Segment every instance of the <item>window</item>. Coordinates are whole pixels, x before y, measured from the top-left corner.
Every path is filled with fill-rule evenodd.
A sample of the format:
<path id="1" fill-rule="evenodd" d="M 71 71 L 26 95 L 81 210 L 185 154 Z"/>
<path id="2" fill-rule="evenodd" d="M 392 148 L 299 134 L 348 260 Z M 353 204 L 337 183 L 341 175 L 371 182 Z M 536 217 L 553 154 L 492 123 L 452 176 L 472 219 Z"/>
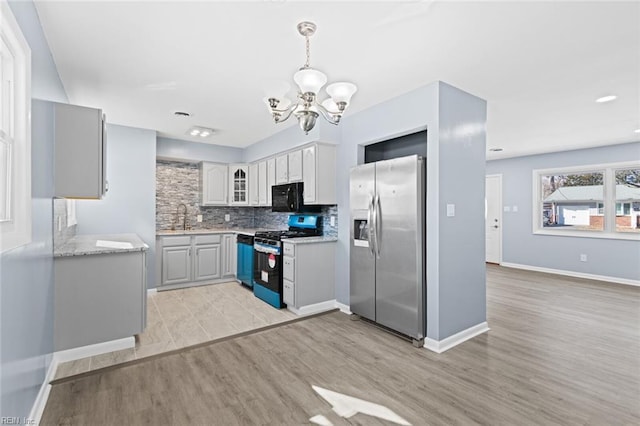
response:
<path id="1" fill-rule="evenodd" d="M 640 167 L 636 168 L 622 168 L 614 170 L 615 182 L 615 199 L 616 203 L 615 212 L 616 216 L 615 221 L 615 230 L 618 232 L 625 232 L 640 233 Z"/>
<path id="2" fill-rule="evenodd" d="M 31 162 L 30 151 L 31 147 L 30 132 L 30 91 L 31 73 L 30 50 L 15 20 L 7 2 L 0 2 L 0 208 L 0 253 L 31 242 Z"/>
<path id="3" fill-rule="evenodd" d="M 534 200 L 533 227 L 534 233 L 546 234 L 627 239 L 640 239 L 640 183 L 640 162 L 598 165 L 557 169 L 534 170 Z"/>

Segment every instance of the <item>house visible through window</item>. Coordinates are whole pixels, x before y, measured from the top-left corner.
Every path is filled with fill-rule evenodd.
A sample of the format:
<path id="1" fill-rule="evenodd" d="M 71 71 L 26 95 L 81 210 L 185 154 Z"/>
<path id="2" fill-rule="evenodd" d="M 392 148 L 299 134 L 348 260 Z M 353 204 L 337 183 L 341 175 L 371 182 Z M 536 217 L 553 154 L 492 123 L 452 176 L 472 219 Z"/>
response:
<path id="1" fill-rule="evenodd" d="M 614 171 L 615 181 L 615 191 L 616 209 L 615 230 L 618 232 L 636 232 L 640 233 L 640 166 L 639 168 L 617 169 Z"/>
<path id="2" fill-rule="evenodd" d="M 632 234 L 640 234 L 640 163 L 631 163 L 589 166 L 574 168 L 539 170 L 534 171 L 534 178 L 536 199 L 534 205 L 534 232 L 548 234 L 582 236 L 600 236 L 608 238 L 634 238 Z"/>
<path id="3" fill-rule="evenodd" d="M 540 176 L 541 182 L 543 219 L 542 226 L 546 228 L 553 228 L 559 230 L 580 230 L 591 231 L 604 229 L 604 201 L 603 185 L 604 175 L 601 171 L 572 174 L 553 174 Z"/>

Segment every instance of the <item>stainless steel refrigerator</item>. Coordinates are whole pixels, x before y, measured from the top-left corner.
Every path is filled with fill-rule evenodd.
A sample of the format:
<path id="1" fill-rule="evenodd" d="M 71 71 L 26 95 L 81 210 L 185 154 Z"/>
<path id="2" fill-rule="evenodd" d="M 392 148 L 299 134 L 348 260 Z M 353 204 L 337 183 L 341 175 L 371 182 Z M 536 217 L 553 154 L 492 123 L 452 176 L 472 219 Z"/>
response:
<path id="1" fill-rule="evenodd" d="M 426 293 L 425 252 L 425 169 L 423 157 L 415 155 L 366 164 L 352 168 L 350 178 L 350 308 L 353 313 L 411 338 L 417 346 L 424 340 L 426 329 L 425 303 Z"/>

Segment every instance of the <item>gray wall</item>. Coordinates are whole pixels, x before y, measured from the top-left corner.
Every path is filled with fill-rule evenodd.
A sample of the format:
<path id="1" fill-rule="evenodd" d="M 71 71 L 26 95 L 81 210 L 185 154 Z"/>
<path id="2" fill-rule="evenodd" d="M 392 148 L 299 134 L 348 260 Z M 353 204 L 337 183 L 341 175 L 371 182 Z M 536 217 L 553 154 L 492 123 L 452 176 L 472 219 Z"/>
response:
<path id="1" fill-rule="evenodd" d="M 51 53 L 46 39 L 44 35 L 34 3 L 30 0 L 9 0 L 9 5 L 30 47 L 32 55 L 32 97 L 34 98 L 66 103 L 68 98 L 59 76 Z"/>
<path id="2" fill-rule="evenodd" d="M 337 143 L 340 139 L 340 128 L 330 124 L 320 118 L 315 127 L 306 135 L 298 126 L 295 118 L 289 118 L 296 124 L 285 127 L 280 127 L 274 123 L 275 128 L 281 128 L 282 130 L 269 137 L 255 143 L 243 149 L 243 162 L 252 162 L 307 143 L 320 141 L 331 143 Z"/>
<path id="3" fill-rule="evenodd" d="M 161 159 L 174 160 L 181 160 L 195 162 L 206 161 L 210 162 L 231 163 L 242 162 L 243 149 L 239 148 L 208 144 L 204 143 L 190 142 L 168 138 L 158 137 L 156 153 L 157 157 Z"/>
<path id="4" fill-rule="evenodd" d="M 440 340 L 486 320 L 484 252 L 484 173 L 486 102 L 444 83 L 436 82 L 380 104 L 354 115 L 345 117 L 342 124 L 342 139 L 338 147 L 338 165 L 337 169 L 339 218 L 342 223 L 349 223 L 349 168 L 363 162 L 363 146 L 427 128 L 427 337 Z M 349 229 L 343 225 L 339 230 L 340 239 L 336 261 L 336 294 L 339 301 L 348 304 L 349 280 Z M 456 217 L 446 217 L 446 204 L 456 204 Z"/>
<path id="5" fill-rule="evenodd" d="M 0 416 L 28 416 L 50 364 L 53 347 L 53 293 L 52 222 L 53 166 L 52 110 L 43 104 L 34 101 L 32 111 L 32 243 L 0 254 Z M 27 1 L 8 1 L 9 5 L 31 49 L 32 55 L 32 97 L 66 103 L 68 98 L 62 85 L 42 30 L 33 2 Z"/>
<path id="6" fill-rule="evenodd" d="M 619 162 L 633 160 L 640 160 L 640 142 L 625 144 L 537 155 L 500 160 L 487 161 L 487 174 L 502 174 L 503 196 L 503 206 L 518 206 L 518 212 L 503 212 L 503 262 L 634 280 L 640 280 L 640 245 L 637 241 L 541 235 L 533 235 L 532 230 L 533 188 L 532 175 L 534 169 L 539 169 Z M 588 254 L 588 262 L 579 262 L 579 254 Z"/>
<path id="7" fill-rule="evenodd" d="M 34 101 L 32 107 L 32 243 L 3 253 L 0 257 L 0 318 L 1 403 L 0 408 L 1 416 L 28 416 L 51 361 L 53 349 L 53 278 L 52 237 L 53 157 L 53 110 L 50 103 Z"/>
<path id="8" fill-rule="evenodd" d="M 349 170 L 353 167 L 364 162 L 364 146 L 373 143 L 427 129 L 427 201 L 428 205 L 427 224 L 428 241 L 427 254 L 428 285 L 427 292 L 428 338 L 441 340 L 457 332 L 486 321 L 484 253 L 484 174 L 486 102 L 443 83 L 436 82 L 352 115 L 348 113 L 337 128 L 320 120 L 308 137 L 297 127 L 289 128 L 245 149 L 244 161 L 250 161 L 318 139 L 337 143 L 337 193 L 339 226 L 336 259 L 336 297 L 339 302 L 349 305 Z M 456 218 L 446 218 L 446 204 L 456 203 Z"/>
<path id="9" fill-rule="evenodd" d="M 154 131 L 114 125 L 107 125 L 107 179 L 109 183 L 109 190 L 103 200 L 78 200 L 76 212 L 77 218 L 77 234 L 137 233 L 149 247 L 147 259 L 147 282 L 149 287 L 155 286 L 155 195 L 156 135 Z"/>

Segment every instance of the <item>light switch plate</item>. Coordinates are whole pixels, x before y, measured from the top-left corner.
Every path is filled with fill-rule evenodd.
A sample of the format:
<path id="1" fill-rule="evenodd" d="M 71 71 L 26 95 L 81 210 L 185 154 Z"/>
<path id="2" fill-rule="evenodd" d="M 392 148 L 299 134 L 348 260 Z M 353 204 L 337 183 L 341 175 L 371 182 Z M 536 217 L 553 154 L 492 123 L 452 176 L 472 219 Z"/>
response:
<path id="1" fill-rule="evenodd" d="M 504 212 L 510 212 L 511 210 L 510 206 L 504 206 L 503 209 Z"/>
<path id="2" fill-rule="evenodd" d="M 200 213 L 198 216 L 197 214 L 197 222 L 201 223 L 203 221 L 203 217 Z"/>
<path id="3" fill-rule="evenodd" d="M 455 215 L 455 204 L 447 204 L 447 217 L 454 217 Z"/>
<path id="4" fill-rule="evenodd" d="M 230 214 L 225 214 L 225 221 L 228 221 L 226 222 L 230 221 Z"/>
<path id="5" fill-rule="evenodd" d="M 515 205 L 512 207 L 512 211 L 514 212 L 518 212 L 518 207 L 519 206 Z"/>

